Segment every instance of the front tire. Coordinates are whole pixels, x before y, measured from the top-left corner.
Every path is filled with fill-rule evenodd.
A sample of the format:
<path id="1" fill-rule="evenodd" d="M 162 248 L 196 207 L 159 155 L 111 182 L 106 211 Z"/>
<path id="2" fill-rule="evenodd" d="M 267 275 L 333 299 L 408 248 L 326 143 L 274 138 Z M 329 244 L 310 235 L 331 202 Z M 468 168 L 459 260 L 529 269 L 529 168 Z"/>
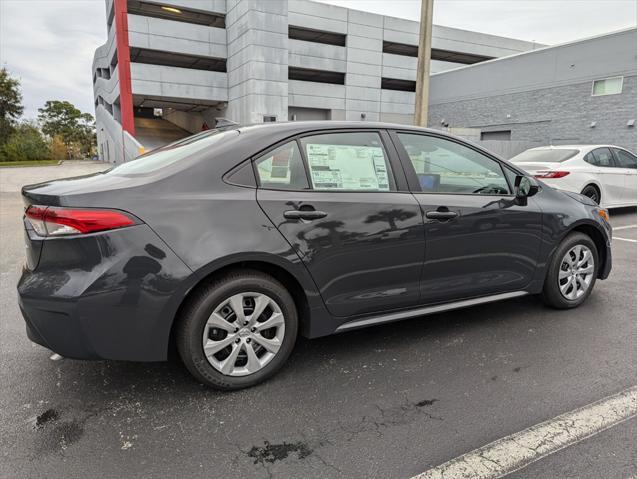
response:
<path id="1" fill-rule="evenodd" d="M 590 237 L 582 233 L 576 232 L 570 234 L 564 239 L 555 252 L 550 264 L 545 281 L 541 297 L 545 304 L 558 309 L 567 309 L 577 307 L 587 299 L 593 288 L 597 277 L 599 261 L 599 255 L 595 244 Z"/>
<path id="2" fill-rule="evenodd" d="M 283 366 L 295 344 L 298 328 L 297 310 L 290 294 L 282 284 L 270 276 L 255 270 L 244 270 L 230 273 L 203 286 L 188 300 L 178 320 L 176 335 L 177 347 L 183 362 L 191 374 L 202 383 L 221 390 L 234 390 L 253 386 L 271 377 Z"/>

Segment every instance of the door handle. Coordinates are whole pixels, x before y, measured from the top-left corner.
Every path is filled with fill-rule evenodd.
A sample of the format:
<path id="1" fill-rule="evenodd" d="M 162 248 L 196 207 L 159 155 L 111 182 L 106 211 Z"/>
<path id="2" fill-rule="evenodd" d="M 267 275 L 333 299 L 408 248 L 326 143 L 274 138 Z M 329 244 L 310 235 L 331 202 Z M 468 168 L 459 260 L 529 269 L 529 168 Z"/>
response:
<path id="1" fill-rule="evenodd" d="M 327 213 L 322 211 L 310 210 L 288 210 L 283 213 L 283 216 L 287 219 L 300 219 L 311 220 L 320 219 L 326 217 Z"/>
<path id="2" fill-rule="evenodd" d="M 431 219 L 443 221 L 448 220 L 454 218 L 458 216 L 458 213 L 453 211 L 427 211 L 425 216 L 429 219 Z"/>

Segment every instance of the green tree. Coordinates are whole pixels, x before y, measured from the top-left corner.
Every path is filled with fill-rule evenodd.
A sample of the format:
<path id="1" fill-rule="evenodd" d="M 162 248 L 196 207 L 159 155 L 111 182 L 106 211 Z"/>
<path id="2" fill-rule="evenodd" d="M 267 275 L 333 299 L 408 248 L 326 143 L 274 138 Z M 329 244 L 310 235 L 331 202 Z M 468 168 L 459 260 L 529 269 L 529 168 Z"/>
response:
<path id="1" fill-rule="evenodd" d="M 19 88 L 20 84 L 18 80 L 11 77 L 5 67 L 0 69 L 0 147 L 5 144 L 12 132 L 14 131 L 17 120 L 21 116 L 23 111 L 22 100 L 22 96 Z"/>
<path id="2" fill-rule="evenodd" d="M 37 127 L 31 123 L 25 122 L 16 126 L 5 143 L 0 148 L 0 160 L 5 161 L 42 160 L 48 159 L 49 151 L 48 145 Z"/>
<path id="3" fill-rule="evenodd" d="M 96 141 L 95 128 L 93 116 L 87 113 L 83 113 L 68 101 L 59 101 L 55 100 L 46 102 L 43 108 L 39 109 L 38 119 L 42 127 L 42 132 L 50 138 L 59 137 L 66 145 L 68 157 L 72 157 L 74 151 L 78 150 L 84 155 L 90 155 L 94 149 Z"/>
<path id="4" fill-rule="evenodd" d="M 50 141 L 48 146 L 49 148 L 49 153 L 50 159 L 60 161 L 67 159 L 67 151 L 66 146 L 62 140 L 59 136 L 54 136 Z"/>

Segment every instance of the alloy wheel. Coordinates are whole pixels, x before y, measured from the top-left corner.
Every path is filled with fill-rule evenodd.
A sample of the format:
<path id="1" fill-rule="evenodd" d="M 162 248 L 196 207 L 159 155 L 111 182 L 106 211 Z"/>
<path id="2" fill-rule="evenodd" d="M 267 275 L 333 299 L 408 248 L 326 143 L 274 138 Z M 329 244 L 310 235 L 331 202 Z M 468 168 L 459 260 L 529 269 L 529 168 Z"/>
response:
<path id="1" fill-rule="evenodd" d="M 285 333 L 285 325 L 284 316 L 278 303 L 264 293 L 246 292 L 233 295 L 220 303 L 210 316 L 204 328 L 202 345 L 204 353 L 209 363 L 222 374 L 230 376 L 244 376 L 255 373 L 267 365 L 276 355 L 282 344 Z"/>
<path id="2" fill-rule="evenodd" d="M 561 262 L 558 277 L 558 284 L 561 294 L 567 299 L 572 301 L 579 298 L 587 292 L 591 284 L 595 270 L 594 265 L 594 258 L 592 252 L 587 246 L 579 244 L 572 247 L 564 256 Z"/>

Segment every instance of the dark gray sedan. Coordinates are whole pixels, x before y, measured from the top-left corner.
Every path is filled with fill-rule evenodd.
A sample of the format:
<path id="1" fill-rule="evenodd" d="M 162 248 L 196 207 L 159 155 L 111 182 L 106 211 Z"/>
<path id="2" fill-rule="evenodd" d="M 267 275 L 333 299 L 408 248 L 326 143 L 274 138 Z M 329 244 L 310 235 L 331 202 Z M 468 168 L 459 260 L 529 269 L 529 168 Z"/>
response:
<path id="1" fill-rule="evenodd" d="M 432 130 L 383 123 L 297 122 L 205 132 L 167 146 L 102 173 L 23 187 L 27 260 L 17 291 L 30 339 L 68 358 L 163 361 L 174 343 L 187 367 L 199 381 L 224 390 L 251 386 L 273 375 L 285 363 L 299 333 L 312 338 L 356 328 L 532 294 L 556 308 L 576 308 L 588 297 L 597 279 L 605 279 L 611 270 L 610 227 L 606 211 L 582 195 L 557 191 L 527 176 L 519 168 L 463 140 Z"/>

